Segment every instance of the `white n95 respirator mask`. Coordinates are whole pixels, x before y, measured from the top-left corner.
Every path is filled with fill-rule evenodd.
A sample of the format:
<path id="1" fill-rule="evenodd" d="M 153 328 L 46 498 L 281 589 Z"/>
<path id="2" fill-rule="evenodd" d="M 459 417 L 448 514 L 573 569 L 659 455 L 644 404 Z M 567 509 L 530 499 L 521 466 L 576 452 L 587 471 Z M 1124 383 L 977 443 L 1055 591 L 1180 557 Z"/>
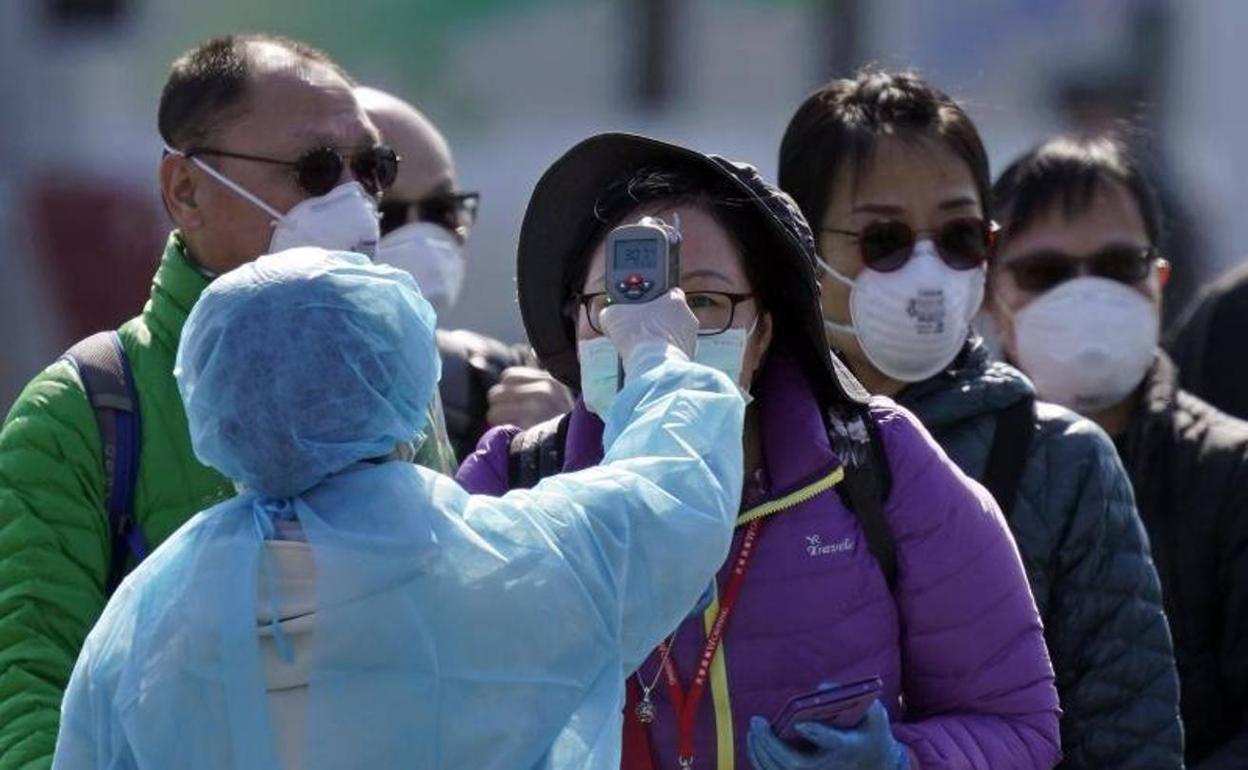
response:
<path id="1" fill-rule="evenodd" d="M 389 264 L 410 273 L 416 281 L 422 293 L 440 315 L 454 306 L 462 290 L 466 266 L 464 247 L 458 238 L 444 227 L 431 222 L 411 222 L 382 236 L 377 249 L 376 262 Z"/>
<path id="2" fill-rule="evenodd" d="M 833 278 L 850 287 L 850 326 L 825 319 L 825 329 L 855 335 L 864 355 L 881 373 L 897 381 L 912 383 L 924 380 L 947 368 L 960 352 L 970 334 L 970 324 L 984 299 L 985 269 L 954 270 L 941 259 L 932 240 L 924 239 L 916 243 L 913 254 L 900 269 L 888 273 L 865 268 L 852 280 L 820 260 L 820 264 Z"/>
<path id="3" fill-rule="evenodd" d="M 1087 415 L 1120 403 L 1140 384 L 1152 364 L 1159 339 L 1159 316 L 1155 304 L 1131 286 L 1106 278 L 1087 276 L 1066 281 L 1030 302 L 1014 316 L 1014 331 L 1019 365 L 1032 380 L 1040 397 Z"/>
<path id="4" fill-rule="evenodd" d="M 338 185 L 324 195 L 305 199 L 283 214 L 240 185 L 197 157 L 190 157 L 191 161 L 207 174 L 272 217 L 273 232 L 267 253 L 274 253 L 297 247 L 311 246 L 336 251 L 350 251 L 374 258 L 380 237 L 377 202 L 358 181 L 353 181 Z M 182 152 L 165 146 L 168 153 L 185 156 Z"/>

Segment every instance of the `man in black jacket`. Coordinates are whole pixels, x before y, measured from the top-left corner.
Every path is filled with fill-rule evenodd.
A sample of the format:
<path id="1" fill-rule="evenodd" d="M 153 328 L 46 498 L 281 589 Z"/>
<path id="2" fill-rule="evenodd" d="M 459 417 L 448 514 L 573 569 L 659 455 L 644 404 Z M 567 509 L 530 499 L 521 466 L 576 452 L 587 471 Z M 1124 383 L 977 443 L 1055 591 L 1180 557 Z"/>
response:
<path id="1" fill-rule="evenodd" d="M 1099 423 L 1114 439 L 1134 486 L 1138 508 L 1149 534 L 1169 616 L 1179 674 L 1188 767 L 1201 770 L 1248 767 L 1248 423 L 1222 413 L 1177 386 L 1177 374 L 1158 345 L 1161 292 L 1169 269 L 1153 247 L 1159 241 L 1160 215 L 1149 184 L 1120 144 L 1110 139 L 1055 139 L 1041 145 L 1007 168 L 993 189 L 1003 225 L 991 282 L 992 310 L 1010 357 L 1034 380 L 1039 396 L 1072 407 Z"/>
<path id="2" fill-rule="evenodd" d="M 386 140 L 403 159 L 397 179 L 380 204 L 382 236 L 376 258 L 411 272 L 424 294 L 440 315 L 456 305 L 467 269 L 464 246 L 477 212 L 478 194 L 457 189 L 455 169 L 447 141 L 433 123 L 411 105 L 383 91 L 361 87 L 355 91 L 358 100 Z M 438 329 L 437 340 L 443 368 L 439 389 L 450 440 L 459 461 L 472 451 L 489 425 L 515 424 L 527 428 L 567 411 L 573 403 L 569 391 L 538 366 L 528 345 L 510 345 L 473 331 Z"/>

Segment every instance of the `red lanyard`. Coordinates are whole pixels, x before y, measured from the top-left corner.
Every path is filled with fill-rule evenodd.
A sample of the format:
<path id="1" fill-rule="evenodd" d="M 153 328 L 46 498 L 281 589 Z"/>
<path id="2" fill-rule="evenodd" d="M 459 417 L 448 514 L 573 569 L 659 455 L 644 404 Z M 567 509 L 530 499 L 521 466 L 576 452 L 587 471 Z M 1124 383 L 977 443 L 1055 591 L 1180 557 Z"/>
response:
<path id="1" fill-rule="evenodd" d="M 698 665 L 697 671 L 687 691 L 682 688 L 673 657 L 668 652 L 666 642 L 660 645 L 659 651 L 664 657 L 663 669 L 673 708 L 678 717 L 679 739 L 678 757 L 681 768 L 692 768 L 694 748 L 694 728 L 698 707 L 704 695 L 711 665 L 721 644 L 727 623 L 739 596 L 747 569 L 754 551 L 755 544 L 763 519 L 759 518 L 751 522 L 745 531 L 740 550 L 734 563 L 726 589 L 721 599 L 719 609 L 707 637 Z"/>

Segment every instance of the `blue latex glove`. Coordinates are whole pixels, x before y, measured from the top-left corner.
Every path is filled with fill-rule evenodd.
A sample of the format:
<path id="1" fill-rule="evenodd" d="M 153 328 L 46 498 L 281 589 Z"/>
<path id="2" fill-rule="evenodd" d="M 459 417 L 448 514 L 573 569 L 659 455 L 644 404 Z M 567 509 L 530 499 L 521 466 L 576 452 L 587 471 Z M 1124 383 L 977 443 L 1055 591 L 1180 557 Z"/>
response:
<path id="1" fill-rule="evenodd" d="M 876 700 L 870 707 L 861 723 L 852 729 L 842 729 L 810 722 L 796 724 L 795 729 L 814 749 L 805 750 L 791 745 L 774 734 L 766 720 L 757 716 L 751 719 L 747 742 L 748 755 L 754 770 L 908 770 L 909 760 L 906 748 L 892 737 L 887 710 Z"/>

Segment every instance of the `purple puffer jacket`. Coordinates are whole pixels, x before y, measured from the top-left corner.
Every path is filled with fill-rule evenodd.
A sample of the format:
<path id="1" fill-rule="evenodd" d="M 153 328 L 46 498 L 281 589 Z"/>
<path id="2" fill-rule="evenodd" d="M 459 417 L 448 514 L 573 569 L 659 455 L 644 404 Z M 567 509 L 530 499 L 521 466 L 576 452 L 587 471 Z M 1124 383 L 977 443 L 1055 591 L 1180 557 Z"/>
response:
<path id="1" fill-rule="evenodd" d="M 718 757 L 718 748 L 732 745 L 737 769 L 748 767 L 744 742 L 751 715 L 773 718 L 789 699 L 823 684 L 879 675 L 886 685 L 882 698 L 893 720 L 893 734 L 910 748 L 912 768 L 1052 768 L 1059 760 L 1058 702 L 1040 621 L 1017 553 L 998 509 L 984 490 L 961 473 L 911 415 L 885 398 L 870 403 L 892 467 L 892 491 L 885 510 L 898 551 L 898 585 L 892 596 L 856 519 L 833 488 L 767 516 L 761 528 L 755 553 L 698 714 L 695 755 L 697 768 L 734 767 L 730 757 Z M 795 362 L 774 350 L 753 389 L 760 412 L 768 493 L 760 502 L 781 499 L 830 476 L 840 464 L 831 448 L 817 404 Z M 457 478 L 470 493 L 499 494 L 506 492 L 510 429 L 492 430 L 460 468 Z M 601 459 L 601 422 L 578 404 L 569 426 L 564 470 L 578 470 Z M 651 694 L 659 712 L 650 733 L 658 767 L 676 768 L 677 721 L 661 678 Z M 704 613 L 695 612 L 678 628 L 672 654 L 686 684 L 706 639 Z M 651 655 L 637 675 L 648 686 L 658 673 L 658 655 Z M 728 565 L 735 559 L 744 528 L 739 526 Z M 726 586 L 726 568 L 718 575 L 718 586 Z"/>

